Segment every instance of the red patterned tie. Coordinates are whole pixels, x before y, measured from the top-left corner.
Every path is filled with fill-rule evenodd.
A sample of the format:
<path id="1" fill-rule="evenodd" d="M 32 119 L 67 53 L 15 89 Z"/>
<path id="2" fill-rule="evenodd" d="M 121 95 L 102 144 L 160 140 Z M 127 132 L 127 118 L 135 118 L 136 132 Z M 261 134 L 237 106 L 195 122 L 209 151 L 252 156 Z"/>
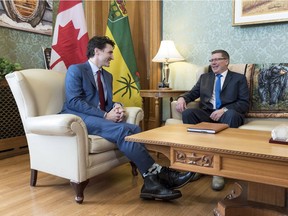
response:
<path id="1" fill-rule="evenodd" d="M 97 82 L 99 94 L 100 106 L 101 110 L 105 111 L 105 98 L 104 94 L 103 85 L 101 79 L 101 71 L 100 69 L 97 73 Z"/>

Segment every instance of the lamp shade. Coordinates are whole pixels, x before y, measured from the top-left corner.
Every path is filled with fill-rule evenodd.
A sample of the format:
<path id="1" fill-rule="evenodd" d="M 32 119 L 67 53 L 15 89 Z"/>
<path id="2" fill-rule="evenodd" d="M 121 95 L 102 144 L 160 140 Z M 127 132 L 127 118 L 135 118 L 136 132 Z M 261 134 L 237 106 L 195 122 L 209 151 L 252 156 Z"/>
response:
<path id="1" fill-rule="evenodd" d="M 165 40 L 161 41 L 160 47 L 156 55 L 152 60 L 154 62 L 175 62 L 184 60 L 184 59 L 177 50 L 173 41 L 171 40 Z"/>

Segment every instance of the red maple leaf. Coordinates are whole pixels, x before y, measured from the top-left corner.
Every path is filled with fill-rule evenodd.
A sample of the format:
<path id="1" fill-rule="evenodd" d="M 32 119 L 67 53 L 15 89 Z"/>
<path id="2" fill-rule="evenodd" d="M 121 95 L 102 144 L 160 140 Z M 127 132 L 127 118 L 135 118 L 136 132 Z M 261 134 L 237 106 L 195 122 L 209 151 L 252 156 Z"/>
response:
<path id="1" fill-rule="evenodd" d="M 57 52 L 60 57 L 56 62 L 63 61 L 67 69 L 70 65 L 75 64 L 82 63 L 86 61 L 87 61 L 86 52 L 88 41 L 88 33 L 84 34 L 79 41 L 77 38 L 80 30 L 75 28 L 72 21 L 70 21 L 67 25 L 63 27 L 59 26 L 58 36 L 58 40 L 57 44 L 52 46 L 55 51 Z"/>

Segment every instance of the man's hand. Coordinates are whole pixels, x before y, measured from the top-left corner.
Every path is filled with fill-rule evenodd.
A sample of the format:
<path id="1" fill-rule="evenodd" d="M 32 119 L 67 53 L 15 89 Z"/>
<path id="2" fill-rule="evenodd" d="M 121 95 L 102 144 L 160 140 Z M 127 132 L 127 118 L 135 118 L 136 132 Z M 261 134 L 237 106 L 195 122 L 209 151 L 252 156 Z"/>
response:
<path id="1" fill-rule="evenodd" d="M 176 104 L 176 110 L 181 113 L 187 108 L 186 103 L 183 97 L 179 97 Z"/>
<path id="2" fill-rule="evenodd" d="M 214 121 L 219 121 L 219 120 L 224 113 L 224 110 L 222 109 L 218 109 L 220 110 L 215 110 L 215 111 L 211 113 L 210 118 Z"/>
<path id="3" fill-rule="evenodd" d="M 121 121 L 125 120 L 126 116 L 125 111 L 121 105 L 120 104 L 116 104 L 111 111 L 107 113 L 106 118 L 108 120 L 110 120 L 114 122 L 123 122 Z"/>
<path id="4" fill-rule="evenodd" d="M 126 116 L 126 114 L 124 108 L 119 104 L 117 104 L 114 108 L 116 112 L 116 113 L 120 114 L 120 116 L 117 122 L 121 122 L 125 120 Z"/>

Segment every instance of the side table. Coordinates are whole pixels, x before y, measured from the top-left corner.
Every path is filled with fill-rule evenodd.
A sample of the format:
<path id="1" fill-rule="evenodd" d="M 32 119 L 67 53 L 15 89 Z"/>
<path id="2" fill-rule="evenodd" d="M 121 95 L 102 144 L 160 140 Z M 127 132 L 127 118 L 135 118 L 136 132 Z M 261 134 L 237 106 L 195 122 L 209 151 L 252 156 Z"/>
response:
<path id="1" fill-rule="evenodd" d="M 186 90 L 175 90 L 163 88 L 164 89 L 148 90 L 140 90 L 140 95 L 143 99 L 143 105 L 145 102 L 145 98 L 154 98 L 155 100 L 155 127 L 157 127 L 161 126 L 162 119 L 161 121 L 160 117 L 159 102 L 159 98 L 161 98 L 161 99 L 166 97 L 170 98 L 170 102 L 172 102 L 174 98 L 175 98 L 184 93 L 188 91 Z M 171 110 L 170 108 L 170 112 L 171 114 Z"/>

